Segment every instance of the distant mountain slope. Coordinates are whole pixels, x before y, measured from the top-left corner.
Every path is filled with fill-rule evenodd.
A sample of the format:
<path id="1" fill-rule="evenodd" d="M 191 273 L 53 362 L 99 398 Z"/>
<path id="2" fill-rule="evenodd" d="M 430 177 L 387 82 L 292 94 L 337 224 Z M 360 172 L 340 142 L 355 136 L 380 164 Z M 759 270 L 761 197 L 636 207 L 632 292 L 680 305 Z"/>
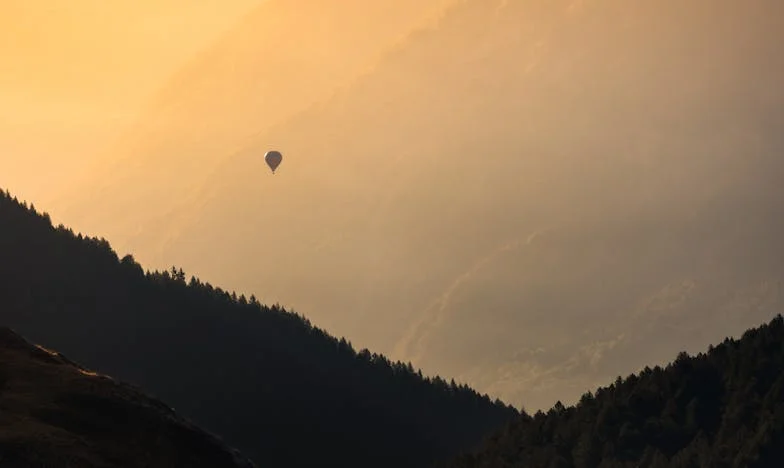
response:
<path id="1" fill-rule="evenodd" d="M 686 347 L 699 347 L 734 330 L 767 320 L 784 305 L 784 222 L 779 214 L 784 203 L 784 139 L 784 53 L 784 2 L 771 0 L 521 1 L 468 0 L 456 3 L 435 26 L 415 32 L 367 73 L 327 101 L 272 127 L 220 169 L 188 207 L 167 218 L 148 252 L 156 257 L 170 256 L 232 284 L 287 300 L 331 330 L 340 330 L 391 355 L 443 373 L 462 376 L 474 386 L 531 407 L 550 407 L 556 399 L 575 400 L 583 388 L 601 383 L 622 369 L 631 372 Z M 269 178 L 259 156 L 273 139 L 285 152 L 284 168 Z"/>
<path id="2" fill-rule="evenodd" d="M 395 363 L 365 350 L 357 353 L 347 341 L 333 338 L 300 317 L 277 306 L 262 306 L 254 297 L 236 296 L 192 277 L 188 283 L 182 271 L 146 273 L 129 255 L 120 260 L 106 241 L 74 235 L 69 229 L 52 227 L 47 215 L 41 215 L 4 193 L 0 198 L 0 323 L 8 324 L 34 341 L 59 350 L 90 367 L 138 385 L 173 405 L 179 412 L 215 432 L 263 466 L 420 467 L 478 442 L 483 435 L 517 415 L 517 410 L 479 395 L 468 387 L 422 376 L 409 365 Z"/>
<path id="3" fill-rule="evenodd" d="M 150 205 L 143 217 L 148 222 L 165 218 L 173 208 L 190 201 L 190 191 L 201 184 L 217 164 L 247 143 L 251 137 L 330 95 L 334 89 L 352 79 L 373 61 L 383 49 L 405 35 L 426 16 L 439 9 L 446 0 L 378 0 L 370 2 L 357 0 L 265 0 L 215 43 L 198 54 L 185 66 L 164 83 L 133 129 L 102 155 L 102 163 L 86 176 L 83 184 L 76 184 L 56 209 L 83 230 L 110 234 L 134 249 L 146 236 L 137 230 L 138 219 L 115 216 L 118 211 L 132 210 L 141 204 Z M 274 148 L 279 142 L 272 138 L 265 144 Z"/>
<path id="4" fill-rule="evenodd" d="M 57 353 L 32 345 L 8 328 L 0 328 L 0 463 L 4 468 L 71 467 L 112 468 L 128 467 L 193 468 L 237 468 L 254 466 L 213 436 L 204 432 L 180 417 L 160 401 L 147 397 L 136 389 L 80 367 Z"/>
<path id="5" fill-rule="evenodd" d="M 738 340 L 730 339 L 693 357 L 681 352 L 674 362 L 664 367 L 646 368 L 641 372 L 584 395 L 577 406 L 565 407 L 559 403 L 549 411 L 522 417 L 489 438 L 482 450 L 440 466 L 455 468 L 556 467 L 630 467 L 643 468 L 666 467 L 784 467 L 784 319 L 779 315 L 768 324 L 749 330 Z"/>

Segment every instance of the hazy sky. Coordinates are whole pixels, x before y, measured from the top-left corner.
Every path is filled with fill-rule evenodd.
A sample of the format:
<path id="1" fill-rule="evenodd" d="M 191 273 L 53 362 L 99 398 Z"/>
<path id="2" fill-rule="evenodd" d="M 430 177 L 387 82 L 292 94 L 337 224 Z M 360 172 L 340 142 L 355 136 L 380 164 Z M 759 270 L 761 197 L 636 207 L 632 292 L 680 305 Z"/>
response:
<path id="1" fill-rule="evenodd" d="M 378 60 L 382 50 L 404 37 L 409 30 L 442 6 L 445 0 L 386 0 L 374 2 L 343 0 L 339 8 L 320 0 L 271 0 L 254 9 L 232 28 L 164 81 L 146 112 L 138 118 L 132 130 L 123 134 L 101 157 L 103 165 L 90 174 L 90 181 L 68 193 L 77 209 L 62 212 L 76 223 L 86 222 L 85 229 L 106 229 L 106 225 L 90 224 L 96 217 L 94 212 L 84 212 L 82 200 L 88 203 L 99 195 L 106 203 L 101 207 L 111 215 L 123 202 L 135 207 L 141 203 L 150 206 L 150 216 L 167 216 L 165 212 L 153 212 L 158 207 L 168 207 L 151 201 L 160 196 L 161 190 L 171 194 L 170 200 L 180 200 L 212 174 L 213 169 L 271 125 L 285 121 L 349 83 Z"/>
<path id="2" fill-rule="evenodd" d="M 784 173 L 784 55 L 784 3 L 772 0 L 548 1 L 466 0 L 449 7 L 441 0 L 272 0 L 226 12 L 210 1 L 185 10 L 185 2 L 130 3 L 114 7 L 62 2 L 107 16 L 67 41 L 44 42 L 45 55 L 28 55 L 38 37 L 25 30 L 13 50 L 14 73 L 4 75 L 1 93 L 13 96 L 21 111 L 2 110 L 1 144 L 3 178 L 25 198 L 48 200 L 56 220 L 109 239 L 121 254 L 131 252 L 150 269 L 177 265 L 211 283 L 293 307 L 334 334 L 472 385 L 532 409 L 578 398 L 585 391 L 648 364 L 666 362 L 682 349 L 693 351 L 766 320 L 784 304 L 781 209 L 784 193 L 779 174 Z M 33 175 L 47 162 L 62 171 L 72 155 L 95 155 L 104 164 L 64 191 Z M 273 178 L 263 163 L 263 153 L 271 148 L 282 150 L 285 160 Z M 48 31 L 70 31 L 69 15 L 57 15 Z M 179 39 L 162 47 L 158 41 L 168 31 Z"/>
<path id="3" fill-rule="evenodd" d="M 165 80 L 197 52 L 212 42 L 249 10 L 264 0 L 239 0 L 228 2 L 209 0 L 5 0 L 0 3 L 0 105 L 0 172 L 3 184 L 31 199 L 47 201 L 92 158 L 136 118 Z"/>

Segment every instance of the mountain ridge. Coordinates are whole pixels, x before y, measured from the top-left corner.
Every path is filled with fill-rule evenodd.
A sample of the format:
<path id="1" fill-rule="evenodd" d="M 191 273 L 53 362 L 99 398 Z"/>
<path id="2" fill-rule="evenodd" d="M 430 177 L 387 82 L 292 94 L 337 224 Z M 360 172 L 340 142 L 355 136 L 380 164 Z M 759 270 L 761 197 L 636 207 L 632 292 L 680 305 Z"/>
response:
<path id="1" fill-rule="evenodd" d="M 781 142 L 773 129 L 782 122 L 780 88 L 772 84 L 784 76 L 780 55 L 773 53 L 781 5 L 761 0 L 747 7 L 730 1 L 709 9 L 709 2 L 664 3 L 583 2 L 578 10 L 567 11 L 572 2 L 507 2 L 505 15 L 494 14 L 495 2 L 463 2 L 452 12 L 461 14 L 426 30 L 361 79 L 326 102 L 276 126 L 230 161 L 209 185 L 211 197 L 204 197 L 186 232 L 198 229 L 206 238 L 186 247 L 171 237 L 159 246 L 184 258 L 210 244 L 210 223 L 242 223 L 248 228 L 225 240 L 281 263 L 294 265 L 304 250 L 314 278 L 340 264 L 340 275 L 328 292 L 295 290 L 288 280 L 294 271 L 264 281 L 279 296 L 296 297 L 301 310 L 335 310 L 340 318 L 329 317 L 331 330 L 361 326 L 369 341 L 391 351 L 410 323 L 475 262 L 508 240 L 551 225 L 561 226 L 559 233 L 572 241 L 531 266 L 551 275 L 533 279 L 550 285 L 564 281 L 558 270 L 594 270 L 597 292 L 617 281 L 633 282 L 641 295 L 619 303 L 629 292 L 617 290 L 603 303 L 592 304 L 590 310 L 614 315 L 634 311 L 640 299 L 684 278 L 701 278 L 715 292 L 726 286 L 719 265 L 737 275 L 735 288 L 748 289 L 758 280 L 779 281 L 783 273 L 751 261 L 775 245 L 772 232 L 784 232 L 770 216 L 783 198 L 772 174 L 781 171 Z M 286 184 L 269 184 L 253 175 L 264 169 L 256 160 L 266 138 L 287 138 Z M 523 299 L 509 306 L 523 316 L 567 309 L 570 317 L 592 317 L 576 300 L 562 307 Z M 201 257 L 197 263 L 226 276 L 234 284 L 252 284 L 265 273 L 251 266 L 243 273 Z M 390 322 L 371 335 L 364 324 L 380 322 L 365 310 L 376 301 L 389 307 Z M 432 351 L 424 367 L 457 369 L 457 365 L 445 364 L 454 347 Z M 493 266 L 499 284 L 511 275 L 528 277 L 530 272 L 509 262 Z M 395 307 L 379 284 L 391 284 L 407 293 Z M 354 288 L 359 282 L 368 299 L 337 298 L 334 292 Z M 460 325 L 471 328 L 504 321 L 476 316 Z M 771 312 L 749 309 L 746 326 Z M 298 226 L 285 232 L 266 229 L 267 223 Z M 611 256 L 620 243 L 627 254 L 625 263 Z M 257 223 L 248 219 L 238 200 L 258 214 Z M 460 335 L 457 329 L 440 337 L 441 343 Z M 484 58 L 480 65 L 466 64 L 469 57 Z M 473 303 L 485 296 L 476 284 Z M 710 307 L 685 312 L 710 314 Z"/>
<path id="2" fill-rule="evenodd" d="M 356 351 L 345 338 L 337 339 L 311 324 L 309 320 L 278 305 L 264 306 L 255 298 L 223 290 L 173 267 L 170 271 L 145 271 L 129 254 L 120 259 L 106 240 L 82 236 L 63 226 L 53 227 L 49 216 L 5 193 L 0 196 L 0 255 L 6 260 L 0 264 L 0 320 L 45 346 L 61 350 L 76 361 L 139 386 L 173 405 L 183 414 L 240 449 L 258 465 L 312 466 L 318 463 L 346 466 L 422 466 L 479 441 L 484 433 L 517 415 L 517 410 L 461 384 L 438 377 L 426 377 L 409 363 L 396 362 L 366 349 Z M 298 450 L 303 439 L 309 441 L 310 451 Z"/>
<path id="3" fill-rule="evenodd" d="M 549 334 L 560 343 L 545 351 L 534 367 L 548 367 L 621 335 L 637 336 L 628 330 L 604 331 L 584 323 L 626 323 L 646 298 L 680 281 L 696 281 L 694 307 L 678 309 L 689 325 L 677 338 L 661 327 L 640 340 L 661 350 L 657 341 L 674 346 L 653 360 L 705 339 L 694 324 L 708 323 L 719 338 L 732 328 L 706 319 L 715 309 L 730 310 L 733 299 L 723 291 L 750 292 L 761 280 L 778 284 L 783 277 L 776 237 L 784 234 L 776 209 L 784 200 L 780 182 L 782 141 L 784 63 L 776 47 L 784 30 L 782 4 L 768 0 L 627 2 L 615 0 L 572 2 L 474 0 L 457 4 L 435 27 L 417 32 L 346 89 L 265 131 L 233 156 L 190 198 L 174 209 L 167 194 L 143 205 L 162 206 L 160 216 L 127 212 L 128 231 L 111 228 L 116 244 L 136 253 L 148 266 L 169 261 L 279 302 L 284 300 L 328 329 L 350 335 L 358 342 L 400 359 L 422 356 L 416 365 L 431 372 L 466 376 L 486 391 L 517 362 L 519 343 L 538 343 Z M 508 241 L 557 226 L 524 254 L 510 251 L 460 285 L 441 328 L 426 329 L 420 353 L 392 355 L 420 315 L 477 262 Z M 496 396 L 544 407 L 579 397 L 568 378 L 543 391 L 539 384 Z M 762 296 L 735 310 L 733 320 L 749 326 L 777 310 L 775 304 L 756 307 Z M 272 179 L 261 157 L 272 143 L 284 152 L 284 164 Z M 497 348 L 488 347 L 481 332 L 502 323 Z M 646 364 L 626 353 L 628 371 Z M 521 364 L 518 379 L 536 378 Z M 496 369 L 476 377 L 472 368 Z M 563 287 L 573 292 L 573 298 L 563 298 Z M 481 360 L 459 362 L 457 355 Z M 544 316 L 560 324 L 548 327 Z"/>
<path id="4" fill-rule="evenodd" d="M 784 460 L 784 376 L 784 318 L 779 314 L 763 325 L 746 330 L 739 338 L 728 338 L 692 356 L 682 351 L 666 366 L 647 367 L 624 378 L 618 376 L 612 384 L 584 393 L 576 406 L 566 406 L 558 402 L 549 410 L 522 416 L 503 429 L 487 437 L 482 449 L 464 454 L 450 461 L 440 462 L 435 466 L 461 468 L 541 466 L 574 467 L 727 467 L 731 466 L 776 467 Z"/>

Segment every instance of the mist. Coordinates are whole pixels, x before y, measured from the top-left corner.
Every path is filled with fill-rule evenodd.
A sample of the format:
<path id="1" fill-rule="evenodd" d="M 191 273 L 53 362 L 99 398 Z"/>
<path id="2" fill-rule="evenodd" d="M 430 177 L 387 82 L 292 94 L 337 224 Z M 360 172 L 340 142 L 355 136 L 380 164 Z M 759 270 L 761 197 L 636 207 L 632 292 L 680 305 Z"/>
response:
<path id="1" fill-rule="evenodd" d="M 448 375 L 529 410 L 577 400 L 583 392 L 652 363 L 670 361 L 682 348 L 692 352 L 772 317 L 782 309 L 784 166 L 784 55 L 784 6 L 772 0 L 554 1 L 352 2 L 351 14 L 328 2 L 267 1 L 164 80 L 121 135 L 115 137 L 82 182 L 61 191 L 51 215 L 81 230 L 106 237 L 121 251 L 130 252 L 148 268 L 183 267 L 188 274 L 295 309 L 330 332 L 435 373 Z M 281 150 L 284 162 L 272 177 L 262 159 L 269 148 Z"/>

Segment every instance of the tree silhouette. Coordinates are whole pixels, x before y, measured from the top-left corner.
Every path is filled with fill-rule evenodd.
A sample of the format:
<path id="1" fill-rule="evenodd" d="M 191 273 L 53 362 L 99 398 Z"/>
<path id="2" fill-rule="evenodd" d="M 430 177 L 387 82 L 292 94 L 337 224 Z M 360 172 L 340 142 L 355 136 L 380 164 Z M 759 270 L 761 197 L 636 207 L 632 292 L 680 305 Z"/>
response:
<path id="1" fill-rule="evenodd" d="M 518 411 L 464 386 L 448 385 L 441 377 L 426 378 L 409 363 L 394 362 L 366 350 L 356 351 L 347 339 L 332 337 L 301 316 L 278 305 L 262 305 L 253 294 L 249 300 L 192 276 L 187 283 L 185 271 L 176 267 L 163 271 L 145 271 L 129 254 L 120 259 L 105 239 L 82 236 L 63 226 L 53 227 L 48 217 L 37 213 L 6 193 L 0 197 L 0 320 L 32 341 L 56 349 L 83 365 L 137 385 L 174 406 L 178 411 L 224 439 L 263 466 L 422 467 L 480 442 L 482 436 L 518 415 Z"/>
<path id="2" fill-rule="evenodd" d="M 533 418 L 523 414 L 504 429 L 488 438 L 482 448 L 474 453 L 467 453 L 437 466 L 460 468 L 545 466 L 588 467 L 784 467 L 784 319 L 779 315 L 766 325 L 747 331 L 740 340 L 728 340 L 693 357 L 682 351 L 668 367 L 645 368 L 637 374 L 617 379 L 612 385 L 584 395 L 575 407 L 566 408 L 559 403 L 547 413 L 538 412 Z"/>

